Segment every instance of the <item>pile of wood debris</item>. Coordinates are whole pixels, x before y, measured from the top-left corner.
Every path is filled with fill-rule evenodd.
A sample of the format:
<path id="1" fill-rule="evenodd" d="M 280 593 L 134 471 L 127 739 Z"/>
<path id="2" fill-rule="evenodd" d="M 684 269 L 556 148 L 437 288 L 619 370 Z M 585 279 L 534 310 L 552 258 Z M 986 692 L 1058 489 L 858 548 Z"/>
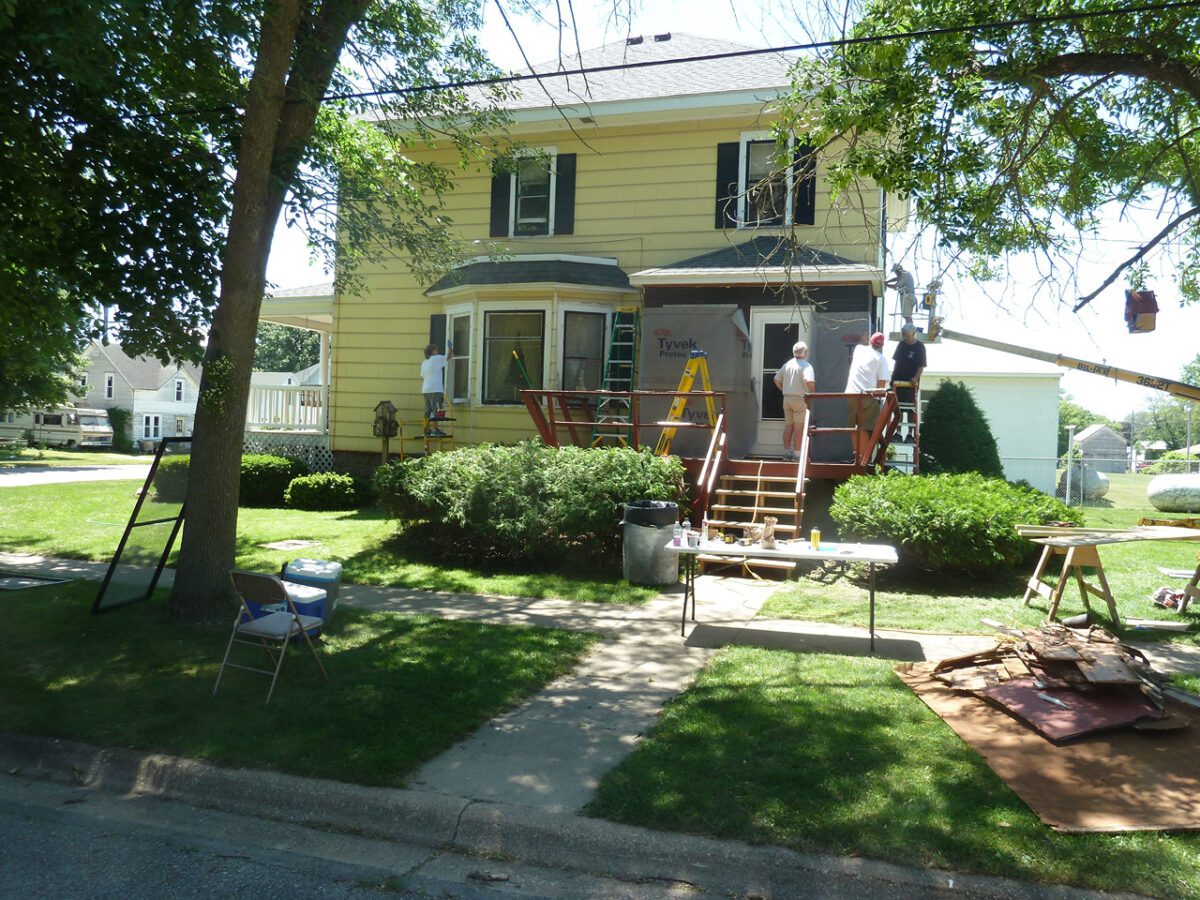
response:
<path id="1" fill-rule="evenodd" d="M 1107 730 L 1131 726 L 1138 729 L 1172 730 L 1189 727 L 1190 718 L 1171 712 L 1172 703 L 1200 709 L 1200 697 L 1171 686 L 1166 676 L 1154 670 L 1144 655 L 1099 627 L 1075 629 L 1056 623 L 1047 623 L 1039 627 L 1020 630 L 1001 629 L 1004 639 L 992 649 L 943 660 L 934 666 L 929 675 L 957 691 L 969 693 L 990 702 L 1056 743 Z"/>

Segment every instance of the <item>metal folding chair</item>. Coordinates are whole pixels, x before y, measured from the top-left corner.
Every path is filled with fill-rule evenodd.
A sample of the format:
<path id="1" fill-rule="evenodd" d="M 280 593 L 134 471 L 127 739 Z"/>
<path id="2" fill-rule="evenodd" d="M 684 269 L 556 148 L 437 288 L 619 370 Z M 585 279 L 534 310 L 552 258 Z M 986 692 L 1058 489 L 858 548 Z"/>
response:
<path id="1" fill-rule="evenodd" d="M 328 677 L 307 631 L 324 623 L 320 617 L 300 615 L 281 580 L 273 575 L 234 570 L 230 573 L 234 589 L 239 598 L 240 605 L 213 692 L 217 693 L 225 668 L 235 668 L 271 676 L 271 685 L 264 705 L 269 704 L 290 640 L 302 636 L 323 676 Z M 270 659 L 273 669 L 267 669 L 229 662 L 234 643 L 262 646 Z M 260 606 L 278 605 L 282 610 L 268 612 L 255 618 L 250 603 Z"/>

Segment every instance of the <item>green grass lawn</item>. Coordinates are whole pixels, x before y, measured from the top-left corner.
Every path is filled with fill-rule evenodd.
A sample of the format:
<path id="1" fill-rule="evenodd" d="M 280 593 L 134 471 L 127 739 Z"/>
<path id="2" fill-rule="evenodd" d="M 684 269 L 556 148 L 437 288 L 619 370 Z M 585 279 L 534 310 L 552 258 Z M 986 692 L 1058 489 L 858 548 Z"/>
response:
<path id="1" fill-rule="evenodd" d="M 605 572 L 566 561 L 558 571 L 522 571 L 513 566 L 498 567 L 448 554 L 435 558 L 408 537 L 404 527 L 377 508 L 337 512 L 243 508 L 239 511 L 237 566 L 255 571 L 277 571 L 286 560 L 304 556 L 342 561 L 344 581 L 443 591 L 533 597 L 554 597 L 594 602 L 641 603 L 659 593 L 656 589 L 633 586 L 622 580 L 619 566 Z M 136 482 L 97 482 L 0 488 L 0 549 L 77 559 L 108 561 L 115 551 L 141 485 Z M 260 545 L 287 539 L 316 541 L 313 546 L 291 551 L 269 550 Z M 165 540 L 165 532 L 157 528 L 148 534 L 136 529 L 144 543 Z M 151 503 L 146 513 L 157 515 Z"/>
<path id="2" fill-rule="evenodd" d="M 318 647 L 330 679 L 324 682 L 305 647 L 290 649 L 271 703 L 264 708 L 269 678 L 228 669 L 216 698 L 211 695 L 232 622 L 208 626 L 181 623 L 168 618 L 162 597 L 94 617 L 89 612 L 97 585 L 82 583 L 3 593 L 5 620 L 0 668 L 0 723 L 5 731 L 75 739 L 107 747 L 121 747 L 371 785 L 401 786 L 415 769 L 575 665 L 597 639 L 590 635 L 538 628 L 497 626 L 340 609 Z M 235 647 L 253 666 L 264 662 L 252 647 Z"/>
<path id="3" fill-rule="evenodd" d="M 45 466 L 50 467 L 65 466 L 128 465 L 136 464 L 149 465 L 152 460 L 152 455 L 136 455 L 86 450 L 15 448 L 0 448 L 0 468 L 22 466 Z"/>
<path id="4" fill-rule="evenodd" d="M 1200 896 L 1200 834 L 1061 835 L 1047 829 L 968 746 L 896 677 L 885 660 L 729 647 L 668 707 L 646 742 L 605 778 L 588 812 L 608 819 L 658 829 L 787 846 L 797 850 L 869 857 L 898 863 L 1173 897 Z"/>

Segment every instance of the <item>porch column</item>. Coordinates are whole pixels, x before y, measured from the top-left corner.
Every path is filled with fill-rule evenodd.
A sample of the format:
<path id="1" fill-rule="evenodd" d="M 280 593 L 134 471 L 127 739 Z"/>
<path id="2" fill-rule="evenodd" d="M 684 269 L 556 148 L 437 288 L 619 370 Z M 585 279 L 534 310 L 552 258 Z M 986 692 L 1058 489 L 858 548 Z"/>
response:
<path id="1" fill-rule="evenodd" d="M 319 359 L 319 366 L 321 374 L 321 399 L 322 421 L 322 433 L 329 435 L 329 405 L 331 374 L 330 353 L 331 336 L 329 332 L 320 332 Z"/>

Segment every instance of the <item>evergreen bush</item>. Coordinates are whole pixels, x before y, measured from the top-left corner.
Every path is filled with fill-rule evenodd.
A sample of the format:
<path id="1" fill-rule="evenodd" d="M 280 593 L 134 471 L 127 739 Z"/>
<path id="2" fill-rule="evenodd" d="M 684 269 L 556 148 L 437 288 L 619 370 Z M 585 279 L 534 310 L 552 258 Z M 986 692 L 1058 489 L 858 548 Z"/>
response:
<path id="1" fill-rule="evenodd" d="M 925 407 L 920 426 L 921 460 L 922 471 L 930 474 L 977 472 L 988 477 L 1003 478 L 1004 472 L 999 456 L 996 442 L 986 418 L 976 402 L 970 389 L 961 382 L 943 382 L 939 389 L 933 393 Z"/>
<path id="2" fill-rule="evenodd" d="M 975 575 L 1027 565 L 1038 550 L 1038 546 L 1016 534 L 1017 524 L 1083 523 L 1082 514 L 1040 491 L 972 473 L 911 477 L 894 472 L 883 476 L 856 476 L 835 489 L 830 515 L 842 530 L 842 537 L 897 546 L 902 566 L 934 572 L 953 572 Z"/>
<path id="3" fill-rule="evenodd" d="M 358 507 L 363 501 L 365 493 L 361 484 L 350 475 L 328 472 L 298 476 L 291 481 L 284 493 L 284 502 L 287 507 L 304 510 L 315 511 L 352 509 Z"/>
<path id="4" fill-rule="evenodd" d="M 510 446 L 486 444 L 389 464 L 376 470 L 375 483 L 384 506 L 391 514 L 432 524 L 435 538 L 474 546 L 494 557 L 541 562 L 561 558 L 567 550 L 582 549 L 603 558 L 616 558 L 620 549 L 620 522 L 625 502 L 642 499 L 684 501 L 683 465 L 676 457 L 657 457 L 647 450 L 575 448 L 551 448 L 533 440 Z"/>
<path id="5" fill-rule="evenodd" d="M 307 473 L 307 468 L 302 462 L 288 457 L 265 454 L 247 454 L 242 457 L 239 505 L 251 507 L 281 507 L 284 502 L 284 493 L 293 479 Z"/>

